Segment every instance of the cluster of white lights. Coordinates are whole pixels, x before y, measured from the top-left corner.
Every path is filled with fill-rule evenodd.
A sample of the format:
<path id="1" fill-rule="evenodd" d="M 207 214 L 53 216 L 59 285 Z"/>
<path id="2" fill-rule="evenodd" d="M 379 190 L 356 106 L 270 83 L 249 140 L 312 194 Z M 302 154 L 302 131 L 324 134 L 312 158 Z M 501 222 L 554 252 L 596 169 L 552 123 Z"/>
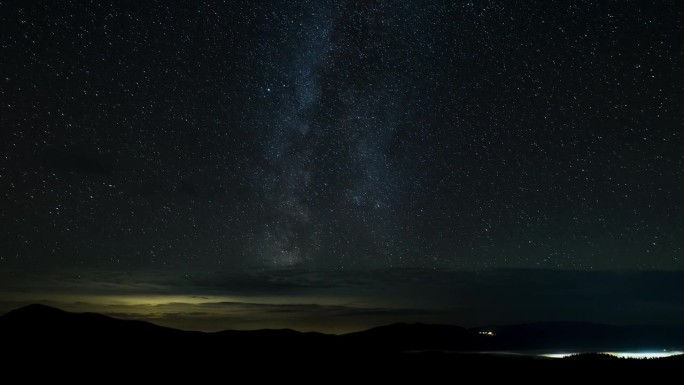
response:
<path id="1" fill-rule="evenodd" d="M 674 356 L 684 354 L 684 352 L 680 351 L 662 351 L 660 352 L 606 352 L 605 354 L 621 358 L 660 358 Z"/>
<path id="2" fill-rule="evenodd" d="M 684 354 L 684 352 L 680 351 L 659 351 L 657 352 L 596 352 L 602 354 L 604 354 L 620 358 L 634 358 L 638 359 L 649 358 L 661 358 L 679 355 Z M 581 353 L 552 353 L 550 354 L 543 354 L 540 356 L 551 358 L 563 358 Z"/>

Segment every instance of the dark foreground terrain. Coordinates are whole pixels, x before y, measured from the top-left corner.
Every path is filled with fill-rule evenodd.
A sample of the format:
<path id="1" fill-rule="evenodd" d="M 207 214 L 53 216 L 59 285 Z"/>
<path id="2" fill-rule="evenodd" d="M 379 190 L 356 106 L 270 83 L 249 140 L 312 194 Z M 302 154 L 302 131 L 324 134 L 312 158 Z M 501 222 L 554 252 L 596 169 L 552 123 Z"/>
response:
<path id="1" fill-rule="evenodd" d="M 684 356 L 644 360 L 620 359 L 600 354 L 584 354 L 561 359 L 546 358 L 518 353 L 544 349 L 557 349 L 567 351 L 592 351 L 625 349 L 638 350 L 684 346 L 684 329 L 680 327 L 623 327 L 577 323 L 545 323 L 487 328 L 496 335 L 480 335 L 481 329 L 467 329 L 454 326 L 414 324 L 396 324 L 343 335 L 331 335 L 283 330 L 228 331 L 209 333 L 175 330 L 140 321 L 120 320 L 93 313 L 71 313 L 41 305 L 31 305 L 10 312 L 0 318 L 0 340 L 2 344 L 2 361 L 4 370 L 31 367 L 73 369 L 75 374 L 82 370 L 98 369 L 99 373 L 120 372 L 128 369 L 154 371 L 166 374 L 196 370 L 198 374 L 212 372 L 249 374 L 254 379 L 284 376 L 318 376 L 347 377 L 361 374 L 397 378 L 443 378 L 447 376 L 476 376 L 481 380 L 512 377 L 543 381 L 553 378 L 583 379 L 598 375 L 602 378 L 634 378 L 636 374 L 652 381 L 684 368 Z M 513 352 L 517 354 L 484 353 L 483 352 Z"/>

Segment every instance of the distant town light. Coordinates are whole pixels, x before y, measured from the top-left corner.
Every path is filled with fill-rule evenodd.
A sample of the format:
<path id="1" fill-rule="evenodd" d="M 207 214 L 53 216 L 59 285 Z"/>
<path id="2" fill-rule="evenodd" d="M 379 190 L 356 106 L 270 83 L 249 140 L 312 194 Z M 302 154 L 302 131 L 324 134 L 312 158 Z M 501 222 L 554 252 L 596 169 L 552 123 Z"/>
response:
<path id="1" fill-rule="evenodd" d="M 684 354 L 684 352 L 680 351 L 660 351 L 658 352 L 598 352 L 596 353 L 604 354 L 620 358 L 632 358 L 636 359 L 653 358 L 662 358 L 680 355 Z M 580 352 L 573 353 L 560 353 L 542 354 L 541 356 L 549 358 L 563 358 L 574 355 L 579 354 L 583 354 Z"/>

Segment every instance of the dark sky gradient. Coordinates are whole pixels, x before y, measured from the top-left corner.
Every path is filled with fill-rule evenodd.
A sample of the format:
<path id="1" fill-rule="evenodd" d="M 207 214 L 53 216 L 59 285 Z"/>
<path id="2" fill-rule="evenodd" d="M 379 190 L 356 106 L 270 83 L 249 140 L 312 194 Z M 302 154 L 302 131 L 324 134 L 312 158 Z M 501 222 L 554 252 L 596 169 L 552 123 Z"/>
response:
<path id="1" fill-rule="evenodd" d="M 473 305 L 482 292 L 505 293 L 541 270 L 579 279 L 590 270 L 601 270 L 592 280 L 596 293 L 613 289 L 609 280 L 601 287 L 601 274 L 653 274 L 676 278 L 684 265 L 684 9 L 680 1 L 198 1 L 0 1 L 0 274 L 4 305 L 43 299 L 58 288 L 40 283 L 85 276 L 85 283 L 63 289 L 65 296 L 80 287 L 83 295 L 107 273 L 143 282 L 157 275 L 175 277 L 164 282 L 162 292 L 140 290 L 139 295 L 195 296 L 197 277 L 212 274 L 227 282 L 242 282 L 256 273 L 264 300 L 281 295 L 282 287 L 263 285 L 269 275 L 324 276 L 334 280 L 334 305 L 415 311 L 410 303 L 381 303 L 387 296 L 343 282 L 401 271 L 406 282 L 415 282 L 409 302 L 436 296 L 445 299 L 426 308 L 435 320 L 467 322 L 559 317 L 616 320 L 618 312 L 602 316 L 594 311 L 562 313 L 539 313 L 550 300 L 518 317 L 511 309 L 498 315 Z M 331 294 L 314 284 L 291 301 L 323 306 L 315 293 Z M 422 289 L 428 273 L 449 275 L 448 284 Z M 439 311 L 455 314 L 447 298 L 461 298 L 460 317 L 437 317 Z M 671 322 L 682 317 L 662 310 L 655 321 Z M 521 269 L 512 282 L 497 275 L 512 268 Z M 231 296 L 241 286 L 227 283 L 220 295 Z M 632 304 L 634 292 L 609 297 Z M 466 270 L 472 286 L 455 283 Z M 492 281 L 484 285 L 475 278 L 479 272 Z M 642 302 L 635 313 L 651 309 Z M 126 286 L 120 294 L 135 296 Z"/>

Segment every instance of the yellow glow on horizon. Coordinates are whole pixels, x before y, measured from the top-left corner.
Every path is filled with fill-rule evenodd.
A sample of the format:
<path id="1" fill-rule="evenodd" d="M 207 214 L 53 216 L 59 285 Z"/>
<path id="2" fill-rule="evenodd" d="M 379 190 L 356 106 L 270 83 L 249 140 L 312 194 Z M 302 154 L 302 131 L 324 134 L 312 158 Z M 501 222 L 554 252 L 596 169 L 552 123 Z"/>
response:
<path id="1" fill-rule="evenodd" d="M 338 298 L 303 296 L 253 296 L 176 294 L 137 294 L 133 293 L 111 294 L 82 294 L 51 292 L 43 292 L 41 293 L 0 293 L 0 300 L 15 302 L 36 303 L 34 302 L 44 303 L 57 302 L 61 304 L 75 304 L 102 305 L 154 306 L 173 304 L 202 305 L 228 303 L 251 305 L 286 305 L 307 304 L 330 305 L 345 305 L 349 301 Z"/>
<path id="2" fill-rule="evenodd" d="M 38 303 L 77 313 L 92 312 L 122 319 L 132 319 L 148 321 L 159 325 L 187 330 L 216 331 L 230 329 L 290 328 L 302 331 L 313 331 L 333 333 L 342 333 L 362 330 L 369 327 L 364 321 L 351 320 L 347 323 L 340 323 L 340 315 L 352 309 L 374 309 L 371 302 L 356 301 L 349 297 L 298 295 L 276 295 L 272 296 L 187 294 L 131 293 L 79 293 L 64 291 L 45 291 L 37 292 L 0 292 L 0 314 L 29 304 Z M 374 321 L 369 325 L 374 326 L 390 322 L 389 318 L 385 321 Z"/>

